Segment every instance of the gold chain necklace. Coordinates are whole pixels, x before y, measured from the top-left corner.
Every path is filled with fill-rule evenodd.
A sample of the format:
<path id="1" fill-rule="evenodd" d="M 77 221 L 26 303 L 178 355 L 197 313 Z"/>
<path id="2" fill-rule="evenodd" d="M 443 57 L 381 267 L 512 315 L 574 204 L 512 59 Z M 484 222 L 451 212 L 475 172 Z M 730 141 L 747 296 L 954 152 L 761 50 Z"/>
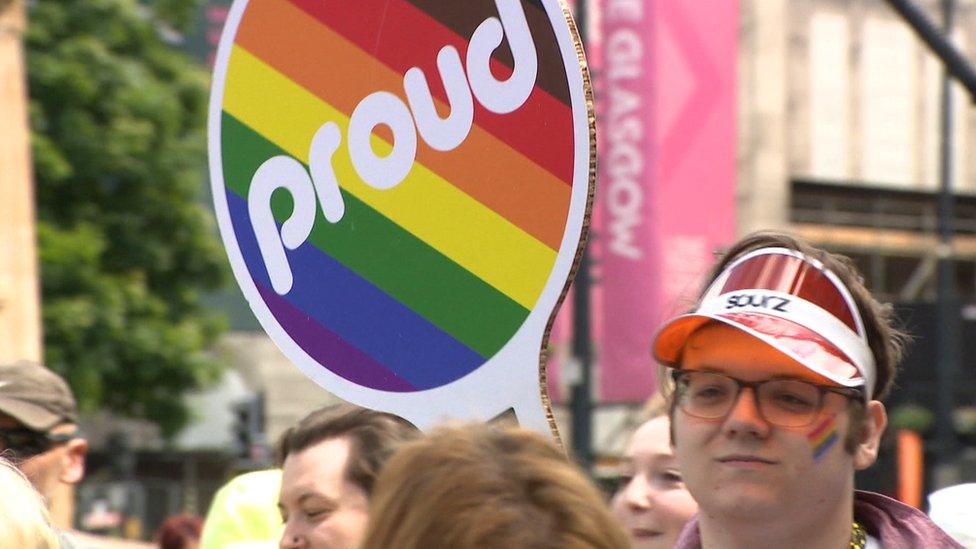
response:
<path id="1" fill-rule="evenodd" d="M 852 524 L 852 530 L 850 542 L 850 549 L 864 549 L 866 545 L 867 535 L 865 530 L 858 522 L 854 521 Z"/>

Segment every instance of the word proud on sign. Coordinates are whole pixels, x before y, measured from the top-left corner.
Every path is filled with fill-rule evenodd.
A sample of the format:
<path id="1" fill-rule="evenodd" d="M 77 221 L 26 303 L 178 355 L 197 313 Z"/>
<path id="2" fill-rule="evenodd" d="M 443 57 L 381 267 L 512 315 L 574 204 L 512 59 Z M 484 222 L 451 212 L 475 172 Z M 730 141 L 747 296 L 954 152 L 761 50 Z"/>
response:
<path id="1" fill-rule="evenodd" d="M 432 149 L 445 152 L 455 149 L 466 140 L 473 123 L 472 93 L 488 111 L 501 114 L 510 113 L 523 105 L 534 87 L 538 61 L 524 12 L 518 0 L 496 0 L 501 20 L 493 17 L 486 19 L 477 27 L 468 44 L 466 73 L 456 47 L 446 44 L 437 55 L 437 64 L 451 113 L 443 119 L 439 114 L 424 71 L 414 65 L 403 76 L 403 86 L 409 105 L 389 91 L 375 91 L 360 101 L 353 110 L 348 125 L 348 151 L 356 175 L 374 189 L 389 189 L 401 184 L 410 172 L 417 157 L 417 132 Z M 345 209 L 333 160 L 343 135 L 336 121 L 329 121 L 320 126 L 312 138 L 308 154 L 310 174 L 298 160 L 286 155 L 277 155 L 265 161 L 253 175 L 248 196 L 248 208 L 254 230 L 273 288 L 282 296 L 291 290 L 293 277 L 284 248 L 293 250 L 308 240 L 315 222 L 317 197 L 326 220 L 334 224 L 343 218 Z M 490 67 L 491 55 L 506 34 L 513 54 L 514 68 L 512 75 L 503 82 L 495 78 Z M 281 188 L 287 189 L 295 199 L 296 206 L 279 231 L 270 203 L 272 193 Z M 392 131 L 392 148 L 386 156 L 377 155 L 370 144 L 374 129 L 383 124 Z"/>
<path id="2" fill-rule="evenodd" d="M 591 138 L 583 71 L 570 25 L 556 0 L 468 0 L 463 4 L 431 0 L 326 0 L 237 0 L 231 10 L 218 53 L 210 111 L 211 176 L 218 220 L 235 276 L 255 315 L 278 346 L 307 375 L 333 393 L 357 404 L 398 413 L 421 426 L 448 417 L 488 417 L 513 407 L 524 423 L 546 425 L 539 386 L 538 358 L 547 322 L 565 287 L 580 247 L 588 208 Z"/>

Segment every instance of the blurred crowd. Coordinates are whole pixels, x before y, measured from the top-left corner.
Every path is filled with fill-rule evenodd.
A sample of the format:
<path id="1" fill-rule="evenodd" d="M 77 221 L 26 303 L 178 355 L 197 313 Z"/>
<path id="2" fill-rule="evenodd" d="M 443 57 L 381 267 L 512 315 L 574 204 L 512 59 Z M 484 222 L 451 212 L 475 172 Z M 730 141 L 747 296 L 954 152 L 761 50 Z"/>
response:
<path id="1" fill-rule="evenodd" d="M 873 299 L 848 261 L 782 235 L 764 233 L 744 238 L 715 266 L 693 311 L 672 320 L 654 337 L 652 353 L 661 366 L 661 391 L 648 404 L 628 443 L 618 489 L 608 498 L 551 438 L 509 422 L 446 424 L 425 434 L 395 415 L 344 404 L 313 411 L 282 435 L 276 446 L 277 469 L 242 473 L 217 491 L 205 518 L 182 514 L 167 518 L 158 531 L 153 545 L 164 549 L 354 548 L 561 549 L 780 547 L 845 548 L 973 547 L 973 485 L 959 486 L 931 495 L 931 516 L 885 496 L 854 490 L 853 472 L 873 465 L 887 420 L 882 399 L 893 381 L 902 338 L 890 322 L 890 312 Z M 64 379 L 39 364 L 21 361 L 0 366 L 0 549 L 114 547 L 120 542 L 53 527 L 48 508 L 54 490 L 82 480 L 88 444 L 78 426 L 76 402 Z"/>

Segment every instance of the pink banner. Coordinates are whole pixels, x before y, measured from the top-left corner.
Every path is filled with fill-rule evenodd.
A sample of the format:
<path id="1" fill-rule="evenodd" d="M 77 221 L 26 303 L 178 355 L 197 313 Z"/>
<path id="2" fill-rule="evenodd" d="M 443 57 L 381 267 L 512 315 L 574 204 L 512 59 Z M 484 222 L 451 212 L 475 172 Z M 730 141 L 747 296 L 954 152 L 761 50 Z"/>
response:
<path id="1" fill-rule="evenodd" d="M 656 389 L 655 368 L 648 352 L 652 333 L 670 314 L 688 307 L 716 248 L 729 243 L 735 235 L 736 141 L 735 117 L 738 8 L 736 0 L 693 0 L 605 0 L 601 20 L 601 53 L 598 122 L 600 163 L 597 196 L 599 241 L 593 252 L 599 262 L 599 291 L 593 313 L 603 321 L 597 343 L 599 399 L 609 402 L 641 401 Z"/>

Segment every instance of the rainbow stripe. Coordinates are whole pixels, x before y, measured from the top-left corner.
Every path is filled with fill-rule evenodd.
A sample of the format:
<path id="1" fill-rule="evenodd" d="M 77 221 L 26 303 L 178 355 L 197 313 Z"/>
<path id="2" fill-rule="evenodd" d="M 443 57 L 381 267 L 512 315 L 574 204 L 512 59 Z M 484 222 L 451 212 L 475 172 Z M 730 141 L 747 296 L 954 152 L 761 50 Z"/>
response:
<path id="1" fill-rule="evenodd" d="M 813 429 L 807 436 L 813 452 L 813 457 L 814 461 L 818 461 L 832 446 L 838 439 L 836 420 L 836 415 L 832 414 L 826 418 Z"/>
<path id="2" fill-rule="evenodd" d="M 465 142 L 449 153 L 434 151 L 419 139 L 416 162 L 404 182 L 390 190 L 376 190 L 360 180 L 344 143 L 350 115 L 360 100 L 375 91 L 389 91 L 403 97 L 402 74 L 413 65 L 425 70 L 441 114 L 449 109 L 434 59 L 441 46 L 452 45 L 463 52 L 475 25 L 495 13 L 493 0 L 470 0 L 461 10 L 449 2 L 393 0 L 357 0 L 355 10 L 340 0 L 250 0 L 236 33 L 226 69 L 221 122 L 221 162 L 229 214 L 245 264 L 262 300 L 283 328 L 309 356 L 351 382 L 376 389 L 403 392 L 436 388 L 468 374 L 494 355 L 522 325 L 546 285 L 565 231 L 572 187 L 574 136 L 564 66 L 543 8 L 531 2 L 522 2 L 539 55 L 539 76 L 532 94 L 521 109 L 504 116 L 489 112 L 476 103 L 474 125 Z M 283 297 L 273 291 L 248 215 L 247 198 L 251 177 L 264 160 L 283 153 L 307 165 L 312 134 L 328 120 L 339 125 L 344 141 L 332 160 L 345 205 L 345 216 L 335 225 L 318 216 L 308 241 L 288 255 L 295 279 L 293 289 Z M 293 206 L 287 193 L 275 193 L 271 208 L 279 224 L 290 215 Z M 380 128 L 372 136 L 373 149 L 382 156 L 391 150 L 391 136 Z M 495 74 L 511 72 L 509 52 L 497 52 L 492 61 Z"/>

